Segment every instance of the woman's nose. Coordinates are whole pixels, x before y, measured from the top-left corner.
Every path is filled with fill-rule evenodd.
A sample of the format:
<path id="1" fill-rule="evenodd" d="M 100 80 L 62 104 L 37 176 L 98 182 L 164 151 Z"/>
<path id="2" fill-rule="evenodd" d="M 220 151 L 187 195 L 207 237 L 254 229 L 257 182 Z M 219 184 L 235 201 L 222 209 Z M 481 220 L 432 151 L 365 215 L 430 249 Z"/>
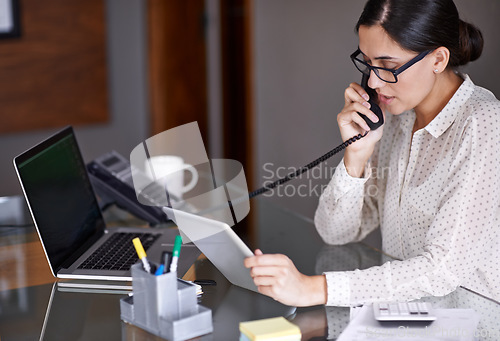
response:
<path id="1" fill-rule="evenodd" d="M 380 79 L 375 73 L 373 70 L 371 70 L 369 80 L 368 78 L 368 83 L 367 83 L 370 88 L 375 89 L 383 87 L 385 84 L 385 82 Z"/>

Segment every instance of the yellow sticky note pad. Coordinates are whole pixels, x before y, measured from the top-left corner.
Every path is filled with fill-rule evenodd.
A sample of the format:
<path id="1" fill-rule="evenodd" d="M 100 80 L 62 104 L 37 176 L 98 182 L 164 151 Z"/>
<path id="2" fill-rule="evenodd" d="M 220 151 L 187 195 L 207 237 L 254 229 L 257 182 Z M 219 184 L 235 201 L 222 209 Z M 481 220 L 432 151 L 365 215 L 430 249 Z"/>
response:
<path id="1" fill-rule="evenodd" d="M 283 317 L 277 317 L 273 318 L 244 322 L 241 322 L 239 326 L 240 332 L 244 334 L 252 341 L 272 340 L 276 339 L 283 340 L 300 340 L 301 336 L 301 332 L 297 325 L 290 322 Z"/>

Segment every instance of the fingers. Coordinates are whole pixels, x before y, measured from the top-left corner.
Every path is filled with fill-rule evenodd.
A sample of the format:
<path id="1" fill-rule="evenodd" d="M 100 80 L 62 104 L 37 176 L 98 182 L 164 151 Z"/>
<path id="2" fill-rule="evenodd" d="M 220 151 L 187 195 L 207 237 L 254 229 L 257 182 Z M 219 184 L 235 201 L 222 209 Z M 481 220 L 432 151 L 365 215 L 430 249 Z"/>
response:
<path id="1" fill-rule="evenodd" d="M 354 133 L 353 129 L 356 129 L 356 125 L 365 131 L 371 131 L 365 120 L 359 115 L 360 113 L 364 115 L 373 122 L 378 122 L 379 118 L 370 110 L 369 96 L 365 90 L 357 83 L 351 83 L 349 87 L 345 91 L 345 105 L 341 112 L 337 115 L 337 121 L 340 128 L 349 127 L 345 133 L 345 134 L 350 135 Z"/>
<path id="2" fill-rule="evenodd" d="M 371 121 L 376 122 L 378 121 L 378 117 L 370 110 L 371 106 L 370 103 L 363 101 L 362 103 L 356 102 L 352 102 L 346 105 L 342 111 L 339 115 L 343 114 L 344 113 L 350 113 L 354 112 L 363 114 L 368 117 Z"/>
<path id="3" fill-rule="evenodd" d="M 367 112 L 359 109 L 359 104 L 353 104 L 345 108 L 342 112 L 338 114 L 337 118 L 337 122 L 340 128 L 346 127 L 352 125 L 353 122 L 358 126 L 365 132 L 371 130 L 366 121 L 358 114 L 361 113 L 370 118 L 370 111 Z M 348 135 L 353 135 L 350 131 Z"/>
<path id="4" fill-rule="evenodd" d="M 286 256 L 281 254 L 262 254 L 262 250 L 255 250 L 254 255 L 245 259 L 245 266 L 251 268 L 250 273 L 259 292 L 272 298 L 284 304 L 292 306 L 303 306 L 313 304 L 317 304 L 311 300 L 310 292 L 313 288 L 309 285 L 310 281 L 308 276 L 301 274 L 290 259 Z"/>
<path id="5" fill-rule="evenodd" d="M 253 267 L 262 266 L 284 266 L 288 265 L 289 259 L 287 256 L 279 254 L 262 254 L 261 250 L 256 250 L 255 256 L 249 257 L 245 259 L 244 263 L 245 267 L 249 268 Z"/>
<path id="6" fill-rule="evenodd" d="M 244 265 L 246 268 L 250 268 L 257 265 L 257 257 L 263 255 L 263 253 L 260 249 L 257 249 L 254 251 L 254 255 L 256 256 L 248 257 L 244 260 Z"/>
<path id="7" fill-rule="evenodd" d="M 355 83 L 351 83 L 347 89 L 345 91 L 345 100 L 347 105 L 350 102 L 357 102 L 361 103 L 369 101 L 370 97 L 368 94 L 359 84 Z"/>
<path id="8" fill-rule="evenodd" d="M 265 266 L 261 266 L 251 267 L 250 274 L 259 292 L 272 298 L 281 302 L 291 290 L 287 289 L 287 282 L 294 282 L 292 272 L 288 266 L 274 266 L 269 265 Z M 280 257 L 264 257 L 267 258 L 266 262 Z M 265 256 L 261 256 L 256 258 L 261 258 Z"/>
<path id="9" fill-rule="evenodd" d="M 267 271 L 260 275 L 256 275 L 255 269 L 252 269 L 251 274 L 255 284 L 258 286 L 276 286 L 280 287 L 283 286 L 287 275 L 282 275 L 282 269 L 278 268 L 274 268 Z"/>
<path id="10" fill-rule="evenodd" d="M 280 282 L 285 278 L 290 275 L 291 270 L 290 269 L 293 264 L 287 256 L 279 254 L 271 254 L 265 255 L 259 250 L 255 251 L 256 256 L 245 258 L 245 267 L 250 268 L 250 274 L 257 286 L 265 285 L 263 286 L 275 285 Z"/>
<path id="11" fill-rule="evenodd" d="M 255 278 L 260 277 L 274 277 L 279 278 L 289 276 L 290 272 L 289 268 L 285 266 L 258 266 L 256 267 L 252 267 L 250 271 L 250 273 L 251 277 Z M 264 285 L 268 285 L 270 284 L 266 284 Z"/>

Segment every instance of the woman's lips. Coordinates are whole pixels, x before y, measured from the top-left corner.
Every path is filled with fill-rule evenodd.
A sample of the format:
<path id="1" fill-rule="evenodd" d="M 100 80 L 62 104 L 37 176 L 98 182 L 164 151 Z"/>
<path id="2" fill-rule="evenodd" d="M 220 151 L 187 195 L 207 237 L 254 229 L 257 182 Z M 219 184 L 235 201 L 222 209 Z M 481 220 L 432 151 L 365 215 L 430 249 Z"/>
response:
<path id="1" fill-rule="evenodd" d="M 380 94 L 379 95 L 379 99 L 380 103 L 382 103 L 386 105 L 388 105 L 393 101 L 395 97 L 393 96 L 387 96 Z"/>

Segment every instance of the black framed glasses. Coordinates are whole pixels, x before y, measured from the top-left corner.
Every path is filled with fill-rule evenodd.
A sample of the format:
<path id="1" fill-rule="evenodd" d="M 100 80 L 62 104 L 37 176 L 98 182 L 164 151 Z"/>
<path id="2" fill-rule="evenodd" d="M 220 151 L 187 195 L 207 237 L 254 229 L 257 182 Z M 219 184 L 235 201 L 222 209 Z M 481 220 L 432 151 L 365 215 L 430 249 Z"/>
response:
<path id="1" fill-rule="evenodd" d="M 390 83 L 395 83 L 398 81 L 397 76 L 404 71 L 410 67 L 424 58 L 428 54 L 433 50 L 428 50 L 421 53 L 400 67 L 396 69 L 392 69 L 380 67 L 375 67 L 370 65 L 361 58 L 358 57 L 361 53 L 359 47 L 350 57 L 357 69 L 364 74 L 369 76 L 372 70 L 376 74 L 378 78 L 385 82 Z"/>

